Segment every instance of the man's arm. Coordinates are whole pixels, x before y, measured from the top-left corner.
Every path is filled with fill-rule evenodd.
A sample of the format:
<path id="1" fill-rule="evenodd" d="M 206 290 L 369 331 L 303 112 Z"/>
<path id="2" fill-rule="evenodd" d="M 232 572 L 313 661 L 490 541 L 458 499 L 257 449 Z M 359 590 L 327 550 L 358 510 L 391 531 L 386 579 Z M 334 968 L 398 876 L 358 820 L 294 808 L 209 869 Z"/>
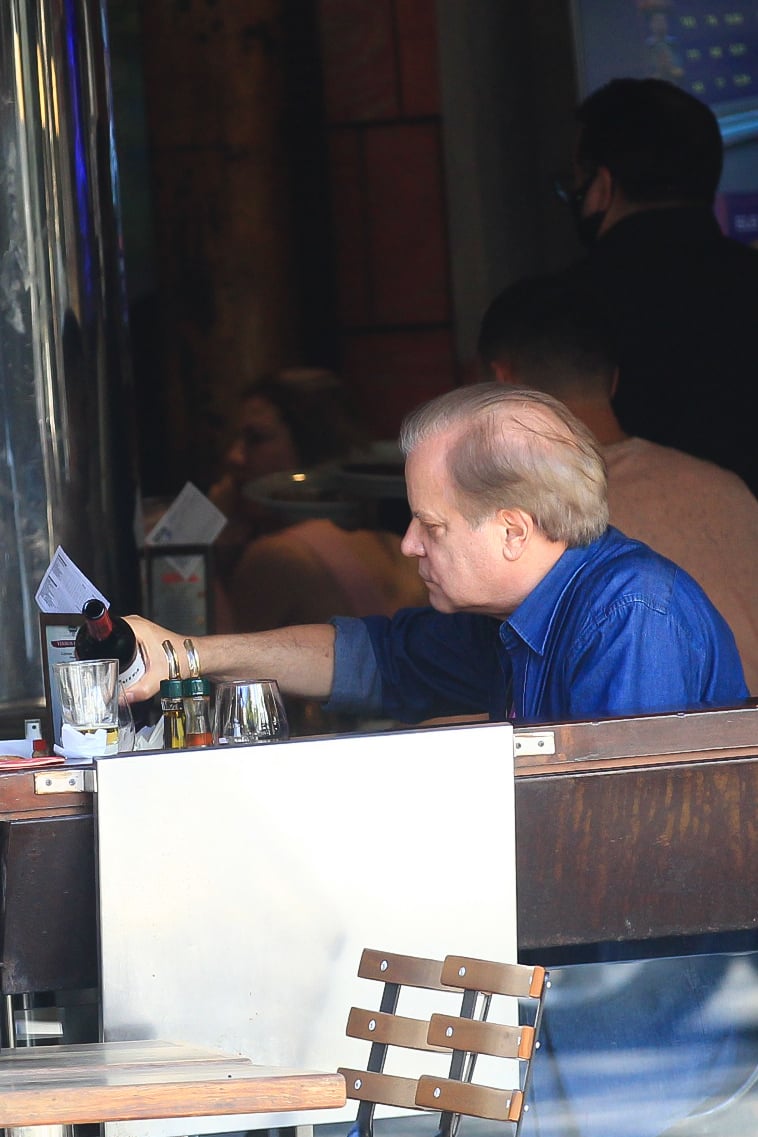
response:
<path id="1" fill-rule="evenodd" d="M 322 700 L 326 700 L 331 693 L 333 680 L 335 630 L 330 624 L 316 624 L 283 628 L 259 633 L 193 637 L 203 675 L 215 680 L 269 678 L 276 679 L 283 693 Z M 168 677 L 168 665 L 162 642 L 167 639 L 173 644 L 180 665 L 182 677 L 188 677 L 189 671 L 183 635 L 170 631 L 139 616 L 129 616 L 127 621 L 132 627 L 143 652 L 147 666 L 146 675 L 127 689 L 129 702 L 146 700 L 158 691 L 160 681 Z"/>

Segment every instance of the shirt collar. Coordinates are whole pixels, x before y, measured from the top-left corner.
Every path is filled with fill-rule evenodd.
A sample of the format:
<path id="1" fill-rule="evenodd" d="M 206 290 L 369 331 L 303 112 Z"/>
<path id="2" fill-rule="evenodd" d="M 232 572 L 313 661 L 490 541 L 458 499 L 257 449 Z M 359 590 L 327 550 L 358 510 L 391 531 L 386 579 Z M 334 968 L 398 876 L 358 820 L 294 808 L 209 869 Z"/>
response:
<path id="1" fill-rule="evenodd" d="M 610 540 L 610 530 L 606 529 L 605 533 L 587 546 L 567 549 L 547 574 L 501 626 L 501 634 L 509 628 L 532 650 L 540 655 L 544 654 L 551 627 L 562 598 L 576 576 L 587 562 L 595 558 L 600 548 Z"/>

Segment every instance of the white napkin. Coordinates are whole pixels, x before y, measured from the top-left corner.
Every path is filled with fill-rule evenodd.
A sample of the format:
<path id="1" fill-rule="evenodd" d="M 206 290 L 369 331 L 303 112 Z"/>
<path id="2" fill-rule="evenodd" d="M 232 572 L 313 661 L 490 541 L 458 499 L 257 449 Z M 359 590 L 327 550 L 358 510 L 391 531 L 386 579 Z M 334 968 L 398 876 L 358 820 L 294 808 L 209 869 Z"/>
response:
<path id="1" fill-rule="evenodd" d="M 163 748 L 163 716 L 152 726 L 146 726 L 141 728 L 137 733 L 134 748 L 136 750 L 150 750 Z"/>
<path id="2" fill-rule="evenodd" d="M 97 757 L 114 757 L 115 754 L 104 755 L 102 752 L 106 742 L 104 730 L 99 730 L 90 735 L 82 735 L 68 724 L 62 724 L 61 743 L 53 745 L 54 752 L 68 759 L 82 760 Z M 145 726 L 137 732 L 133 749 L 139 751 L 163 749 L 163 719 L 162 717 L 152 726 Z M 16 747 L 6 753 L 23 755 L 31 752 L 31 743 L 24 740 L 17 744 L 0 744 L 0 753 L 6 752 L 1 749 L 2 745 L 11 745 Z"/>
<path id="3" fill-rule="evenodd" d="M 78 758 L 76 759 L 110 756 L 104 754 L 107 743 L 107 731 L 103 728 L 86 735 L 82 734 L 69 724 L 63 723 L 61 730 L 61 743 L 54 746 L 54 751 L 67 758 Z"/>

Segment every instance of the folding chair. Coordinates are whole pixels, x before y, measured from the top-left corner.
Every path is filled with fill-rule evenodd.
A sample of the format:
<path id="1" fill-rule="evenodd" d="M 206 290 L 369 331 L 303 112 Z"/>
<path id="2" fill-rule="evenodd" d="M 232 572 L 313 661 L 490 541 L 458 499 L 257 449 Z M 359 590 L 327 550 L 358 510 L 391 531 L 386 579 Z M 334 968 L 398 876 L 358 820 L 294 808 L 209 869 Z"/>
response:
<path id="1" fill-rule="evenodd" d="M 439 1111 L 438 1137 L 453 1137 L 462 1114 L 509 1123 L 514 1134 L 519 1134 L 540 1026 L 544 994 L 549 982 L 545 968 L 501 963 L 451 955 L 442 961 L 364 949 L 357 975 L 384 983 L 379 1011 L 351 1008 L 346 1035 L 372 1042 L 366 1069 L 339 1068 L 347 1083 L 347 1097 L 360 1102 L 350 1137 L 372 1137 L 375 1106 L 381 1104 L 408 1110 Z M 428 1020 L 397 1015 L 400 992 L 405 987 L 460 994 L 460 1009 L 457 1015 L 433 1013 Z M 383 1072 L 390 1047 L 451 1055 L 447 1078 L 423 1072 L 417 1077 L 407 1077 Z M 518 1086 L 508 1090 L 475 1083 L 474 1078 L 476 1058 L 481 1055 L 518 1061 Z M 487 1021 L 493 994 L 513 997 L 513 1021 L 505 1024 Z M 521 1013 L 531 1021 L 520 1024 Z"/>

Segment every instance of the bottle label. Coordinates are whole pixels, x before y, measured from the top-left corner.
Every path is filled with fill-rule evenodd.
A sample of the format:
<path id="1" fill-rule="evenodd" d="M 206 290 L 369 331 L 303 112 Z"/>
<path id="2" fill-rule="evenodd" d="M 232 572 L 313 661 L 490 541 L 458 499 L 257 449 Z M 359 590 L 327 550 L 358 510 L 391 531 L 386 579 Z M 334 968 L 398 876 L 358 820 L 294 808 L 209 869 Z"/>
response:
<path id="1" fill-rule="evenodd" d="M 127 669 L 119 672 L 119 680 L 124 686 L 128 686 L 136 682 L 144 676 L 146 669 L 144 658 L 140 649 L 138 649 L 134 659 Z"/>

